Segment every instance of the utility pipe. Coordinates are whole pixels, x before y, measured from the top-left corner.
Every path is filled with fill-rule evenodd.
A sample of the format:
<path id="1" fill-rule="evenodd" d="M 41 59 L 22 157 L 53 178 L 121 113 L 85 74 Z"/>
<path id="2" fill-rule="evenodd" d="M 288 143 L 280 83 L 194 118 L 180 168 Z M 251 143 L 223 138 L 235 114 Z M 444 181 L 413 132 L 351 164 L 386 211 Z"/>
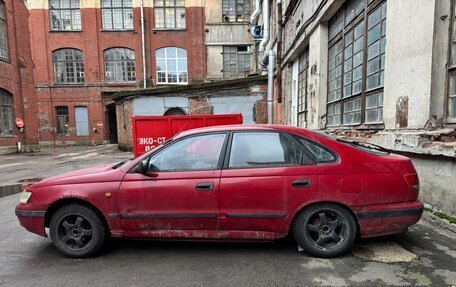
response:
<path id="1" fill-rule="evenodd" d="M 268 44 L 270 37 L 270 9 L 269 0 L 263 0 L 262 4 L 263 24 L 263 38 L 259 45 L 260 58 L 262 53 L 264 53 L 266 45 Z"/>
<path id="2" fill-rule="evenodd" d="M 258 18 L 261 12 L 260 5 L 260 0 L 255 0 L 254 3 L 254 10 L 250 17 L 250 23 L 255 26 L 256 26 L 258 22 Z"/>
<path id="3" fill-rule="evenodd" d="M 268 55 L 268 92 L 267 96 L 268 112 L 268 124 L 272 124 L 272 120 L 273 114 L 272 110 L 273 108 L 274 85 L 274 79 L 275 59 L 275 53 L 272 48 L 271 50 L 270 48 Z"/>
<path id="4" fill-rule="evenodd" d="M 147 88 L 147 84 L 146 65 L 145 46 L 145 31 L 144 22 L 145 24 L 144 17 L 144 0 L 141 0 L 140 3 L 140 9 L 141 15 L 140 13 L 141 23 L 141 36 L 142 56 L 143 76 L 143 88 L 145 89 Z"/>
<path id="5" fill-rule="evenodd" d="M 277 74 L 276 78 L 277 88 L 277 102 L 280 103 L 282 102 L 282 0 L 277 0 Z"/>

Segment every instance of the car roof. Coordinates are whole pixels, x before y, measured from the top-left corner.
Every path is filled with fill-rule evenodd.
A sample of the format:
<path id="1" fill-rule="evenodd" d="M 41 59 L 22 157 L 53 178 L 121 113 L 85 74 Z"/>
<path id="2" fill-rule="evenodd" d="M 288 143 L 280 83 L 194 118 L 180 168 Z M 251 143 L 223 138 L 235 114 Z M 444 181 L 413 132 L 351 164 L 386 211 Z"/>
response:
<path id="1" fill-rule="evenodd" d="M 304 128 L 297 127 L 284 125 L 267 125 L 263 124 L 253 125 L 242 125 L 227 125 L 213 126 L 193 129 L 184 131 L 175 136 L 178 138 L 199 133 L 221 132 L 226 131 L 235 131 L 233 130 L 240 131 L 259 130 L 270 131 L 283 131 L 295 133 L 312 137 L 315 137 L 315 133 L 312 132 Z"/>

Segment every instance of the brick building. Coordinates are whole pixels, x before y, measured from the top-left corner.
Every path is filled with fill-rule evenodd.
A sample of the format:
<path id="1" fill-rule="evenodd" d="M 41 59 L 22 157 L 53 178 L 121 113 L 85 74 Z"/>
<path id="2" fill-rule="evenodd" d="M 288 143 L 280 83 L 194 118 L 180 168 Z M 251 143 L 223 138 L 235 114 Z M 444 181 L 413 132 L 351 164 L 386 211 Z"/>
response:
<path id="1" fill-rule="evenodd" d="M 29 13 L 23 1 L 13 0 L 0 0 L 0 154 L 14 152 L 18 150 L 19 145 L 23 151 L 30 151 L 37 148 L 38 140 L 36 116 L 37 110 L 33 73 L 33 64 L 30 47 L 28 21 Z M 15 123 L 16 118 L 22 119 L 25 125 L 22 129 L 18 128 Z"/>
<path id="2" fill-rule="evenodd" d="M 150 0 L 143 1 L 133 0 L 29 0 L 31 40 L 35 70 L 36 93 L 38 98 L 40 143 L 45 144 L 53 142 L 80 143 L 117 141 L 115 108 L 111 96 L 114 91 L 162 85 L 181 85 L 204 81 L 206 73 L 204 37 L 204 7 L 200 0 L 180 0 L 176 1 Z M 104 124 L 102 129 L 97 127 L 98 121 Z"/>

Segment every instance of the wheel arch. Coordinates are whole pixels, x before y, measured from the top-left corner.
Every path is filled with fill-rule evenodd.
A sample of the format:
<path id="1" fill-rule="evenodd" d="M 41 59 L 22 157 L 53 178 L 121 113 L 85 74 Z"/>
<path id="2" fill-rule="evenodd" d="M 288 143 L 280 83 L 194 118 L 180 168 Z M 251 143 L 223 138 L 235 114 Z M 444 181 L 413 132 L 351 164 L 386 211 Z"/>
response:
<path id="1" fill-rule="evenodd" d="M 72 204 L 79 204 L 83 206 L 87 207 L 94 211 L 100 218 L 103 222 L 108 230 L 109 233 L 110 231 L 110 227 L 108 222 L 106 218 L 102 212 L 93 204 L 86 200 L 72 197 L 73 198 L 63 198 L 58 200 L 54 202 L 47 208 L 44 219 L 44 227 L 49 227 L 52 216 L 61 208 L 64 206 Z"/>
<path id="2" fill-rule="evenodd" d="M 323 204 L 332 204 L 340 206 L 344 208 L 349 212 L 351 213 L 355 220 L 357 229 L 357 237 L 359 237 L 360 233 L 360 227 L 359 220 L 355 213 L 354 212 L 349 206 L 344 204 L 340 202 L 332 201 L 318 201 L 314 202 L 311 202 L 307 204 L 301 206 L 296 209 L 293 214 L 292 218 L 289 223 L 287 227 L 288 229 L 288 234 L 294 236 L 294 227 L 293 229 L 296 220 L 299 216 L 305 209 L 310 207 L 313 206 Z"/>

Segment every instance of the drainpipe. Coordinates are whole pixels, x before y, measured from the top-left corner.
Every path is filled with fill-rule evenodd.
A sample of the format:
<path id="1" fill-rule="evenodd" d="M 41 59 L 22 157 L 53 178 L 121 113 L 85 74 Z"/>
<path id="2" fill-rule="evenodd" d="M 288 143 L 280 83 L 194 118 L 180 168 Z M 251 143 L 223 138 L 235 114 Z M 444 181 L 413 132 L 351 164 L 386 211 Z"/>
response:
<path id="1" fill-rule="evenodd" d="M 260 7 L 260 0 L 255 0 L 254 5 L 255 10 L 253 12 L 250 17 L 250 23 L 254 26 L 256 26 L 258 22 L 258 18 L 261 12 Z"/>
<path id="2" fill-rule="evenodd" d="M 268 124 L 272 124 L 272 120 L 273 112 L 272 113 L 273 107 L 274 86 L 274 78 L 275 58 L 275 52 L 271 49 L 270 49 L 268 54 L 268 92 L 267 96 L 268 112 Z"/>
<path id="3" fill-rule="evenodd" d="M 145 24 L 144 17 L 144 0 L 142 0 L 140 1 L 141 23 L 141 36 L 142 56 L 143 76 L 143 88 L 145 89 L 147 88 L 147 84 L 146 65 L 145 46 L 145 31 L 144 22 Z"/>
<path id="4" fill-rule="evenodd" d="M 282 0 L 277 0 L 277 78 L 276 76 L 277 82 L 277 102 L 280 103 L 282 102 Z"/>
<path id="5" fill-rule="evenodd" d="M 270 24 L 269 20 L 270 16 L 270 9 L 269 0 L 263 0 L 262 4 L 263 24 L 263 38 L 259 45 L 259 47 L 260 57 L 261 57 L 265 50 L 265 48 L 269 41 L 270 37 Z"/>

